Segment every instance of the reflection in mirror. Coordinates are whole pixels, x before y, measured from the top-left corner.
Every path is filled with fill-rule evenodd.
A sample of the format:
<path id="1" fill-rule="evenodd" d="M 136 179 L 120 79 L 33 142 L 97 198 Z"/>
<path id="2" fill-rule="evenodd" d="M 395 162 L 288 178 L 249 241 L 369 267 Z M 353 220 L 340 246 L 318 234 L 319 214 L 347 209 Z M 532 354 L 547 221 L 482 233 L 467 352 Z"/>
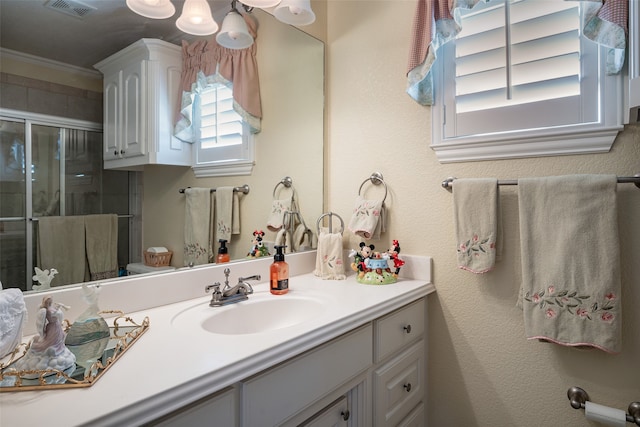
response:
<path id="1" fill-rule="evenodd" d="M 274 187 L 286 176 L 292 177 L 297 192 L 300 212 L 309 226 L 323 213 L 324 43 L 295 28 L 281 23 L 262 10 L 255 10 L 253 14 L 259 23 L 257 44 L 263 114 L 262 131 L 256 135 L 256 164 L 251 176 L 196 178 L 190 168 L 151 165 L 141 172 L 105 171 L 98 160 L 97 170 L 103 174 L 101 181 L 116 188 L 113 192 L 133 193 L 134 204 L 139 203 L 143 215 L 136 215 L 132 206 L 117 207 L 119 234 L 118 266 L 125 271 L 128 264 L 143 263 L 143 251 L 148 247 L 163 246 L 173 251 L 172 267 L 183 268 L 184 218 L 185 213 L 184 196 L 177 190 L 188 187 L 250 186 L 251 193 L 242 197 L 240 210 L 241 234 L 233 236 L 228 245 L 231 260 L 245 259 L 250 251 L 254 230 L 265 230 L 264 241 L 269 245 L 275 241 L 276 233 L 267 229 L 266 225 L 273 198 Z M 37 244 L 26 245 L 27 237 L 32 243 L 37 233 L 37 221 L 26 221 L 25 200 L 30 197 L 34 214 L 80 215 L 112 211 L 113 199 L 100 200 L 102 209 L 70 213 L 69 208 L 74 205 L 66 195 L 56 195 L 60 187 L 69 191 L 64 174 L 64 168 L 56 157 L 57 143 L 51 133 L 57 135 L 58 130 L 36 127 L 38 135 L 50 133 L 47 144 L 38 143 L 30 155 L 38 153 L 32 164 L 37 174 L 46 169 L 37 165 L 43 161 L 43 155 L 51 155 L 50 170 L 50 177 L 36 180 L 29 195 L 23 178 L 12 180 L 11 174 L 25 175 L 25 139 L 14 136 L 25 135 L 24 124 L 3 121 L 1 131 L 8 137 L 2 139 L 0 182 L 0 252 L 0 276 L 3 286 L 31 289 L 37 258 Z M 101 133 L 94 129 L 85 129 L 83 148 L 102 151 Z M 128 242 L 131 227 L 142 233 L 142 240 Z M 72 175 L 74 180 L 94 181 L 99 180 L 97 171 L 92 177 Z M 20 248 L 19 252 L 5 253 L 7 248 Z M 22 221 L 5 221 L 13 217 L 22 217 Z M 8 192 L 9 186 L 20 188 Z"/>

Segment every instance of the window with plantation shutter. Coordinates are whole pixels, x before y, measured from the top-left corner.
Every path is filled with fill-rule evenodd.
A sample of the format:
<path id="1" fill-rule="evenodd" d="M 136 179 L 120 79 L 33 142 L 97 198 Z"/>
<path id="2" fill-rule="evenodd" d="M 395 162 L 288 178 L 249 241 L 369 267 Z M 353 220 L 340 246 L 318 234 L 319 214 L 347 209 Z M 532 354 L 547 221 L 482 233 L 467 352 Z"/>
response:
<path id="1" fill-rule="evenodd" d="M 582 19 L 580 2 L 557 0 L 493 0 L 461 12 L 460 20 L 461 30 L 454 40 L 440 48 L 439 68 L 434 74 L 436 83 L 436 101 L 432 111 L 433 124 L 432 147 L 442 162 L 522 157 L 608 151 L 618 131 L 622 129 L 622 117 L 619 106 L 622 95 L 622 81 L 620 75 L 608 76 L 604 71 L 606 49 L 581 36 Z"/>
<path id="2" fill-rule="evenodd" d="M 221 83 L 213 83 L 200 94 L 199 118 L 197 118 L 198 138 L 194 171 L 197 176 L 245 175 L 250 173 L 253 165 L 253 137 L 241 115 L 236 112 L 233 107 L 233 96 L 231 88 Z"/>

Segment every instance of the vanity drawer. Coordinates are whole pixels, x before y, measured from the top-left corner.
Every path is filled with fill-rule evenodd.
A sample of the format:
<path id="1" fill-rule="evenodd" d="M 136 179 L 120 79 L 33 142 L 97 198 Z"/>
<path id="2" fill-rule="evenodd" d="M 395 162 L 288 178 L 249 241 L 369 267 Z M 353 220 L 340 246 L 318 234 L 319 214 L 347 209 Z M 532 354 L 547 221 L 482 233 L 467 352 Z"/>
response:
<path id="1" fill-rule="evenodd" d="M 424 403 L 420 402 L 418 406 L 412 410 L 410 414 L 403 420 L 399 423 L 397 427 L 426 427 L 426 416 L 425 412 Z"/>
<path id="2" fill-rule="evenodd" d="M 404 346 L 419 338 L 424 334 L 425 326 L 426 300 L 424 298 L 399 309 L 392 313 L 379 319 L 375 323 L 375 361 L 379 362 Z"/>
<path id="3" fill-rule="evenodd" d="M 370 367 L 372 363 L 372 326 L 369 324 L 308 352 L 292 360 L 248 380 L 243 383 L 242 402 L 243 426 L 271 426 L 276 425 L 313 403 L 352 378 Z"/>
<path id="4" fill-rule="evenodd" d="M 425 373 L 424 341 L 420 340 L 403 352 L 375 371 L 373 376 L 374 396 L 374 422 L 376 426 L 395 426 L 408 415 L 411 410 L 424 399 Z"/>

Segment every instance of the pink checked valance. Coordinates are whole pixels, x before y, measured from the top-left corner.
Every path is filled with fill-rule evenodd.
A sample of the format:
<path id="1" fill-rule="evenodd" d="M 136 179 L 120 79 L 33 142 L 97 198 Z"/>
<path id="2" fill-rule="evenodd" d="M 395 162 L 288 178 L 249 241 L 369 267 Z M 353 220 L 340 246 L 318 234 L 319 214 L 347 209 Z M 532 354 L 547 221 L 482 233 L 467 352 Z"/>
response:
<path id="1" fill-rule="evenodd" d="M 194 142 L 195 136 L 193 110 L 200 104 L 197 100 L 199 93 L 212 83 L 219 82 L 232 87 L 234 102 L 234 110 L 239 113 L 250 126 L 252 134 L 260 131 L 262 114 L 258 70 L 256 55 L 256 42 L 246 49 L 230 49 L 220 46 L 213 37 L 209 39 L 196 41 L 190 44 L 182 41 L 182 50 L 183 64 L 181 82 L 182 97 L 180 109 L 176 121 L 175 135 L 183 141 Z M 244 18 L 250 33 L 255 40 L 257 36 L 256 28 L 257 24 L 253 19 L 245 15 Z"/>

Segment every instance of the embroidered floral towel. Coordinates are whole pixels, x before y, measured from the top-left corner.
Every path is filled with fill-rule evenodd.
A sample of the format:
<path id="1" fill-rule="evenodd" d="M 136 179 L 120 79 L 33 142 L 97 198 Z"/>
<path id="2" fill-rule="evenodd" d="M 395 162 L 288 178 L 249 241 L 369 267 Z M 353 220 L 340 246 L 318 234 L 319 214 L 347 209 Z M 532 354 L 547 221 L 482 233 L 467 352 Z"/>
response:
<path id="1" fill-rule="evenodd" d="M 612 353 L 618 353 L 621 348 L 621 325 L 619 249 L 616 201 L 616 189 L 617 179 L 615 175 L 576 175 L 572 176 L 519 179 L 518 185 L 522 270 L 521 302 L 524 313 L 525 332 L 528 339 L 540 339 L 568 346 L 590 346 Z"/>
<path id="2" fill-rule="evenodd" d="M 284 215 L 286 211 L 294 210 L 293 205 L 292 207 L 293 199 L 291 198 L 289 199 L 272 200 L 272 204 L 271 209 L 267 223 L 267 228 L 272 231 L 277 232 L 283 227 Z"/>
<path id="3" fill-rule="evenodd" d="M 479 178 L 477 179 L 457 179 L 453 181 L 453 197 L 454 221 L 457 243 L 457 260 L 459 268 L 478 274 L 488 272 L 494 268 L 496 257 L 496 245 L 498 234 L 498 189 L 497 178 Z"/>
<path id="4" fill-rule="evenodd" d="M 185 265 L 199 265 L 208 263 L 212 254 L 212 231 L 211 227 L 212 213 L 211 205 L 212 201 L 209 188 L 187 188 L 185 191 L 185 202 L 184 255 L 184 261 Z"/>
<path id="5" fill-rule="evenodd" d="M 355 234 L 367 239 L 380 239 L 380 233 L 385 231 L 385 223 L 384 212 L 385 208 L 382 200 L 368 200 L 358 195 L 355 202 L 352 216 L 347 228 Z"/>
<path id="6" fill-rule="evenodd" d="M 313 274 L 325 280 L 345 280 L 346 276 L 344 272 L 343 255 L 343 241 L 341 232 L 330 232 L 328 228 L 321 228 L 318 240 L 318 244 L 316 260 L 316 267 Z"/>

